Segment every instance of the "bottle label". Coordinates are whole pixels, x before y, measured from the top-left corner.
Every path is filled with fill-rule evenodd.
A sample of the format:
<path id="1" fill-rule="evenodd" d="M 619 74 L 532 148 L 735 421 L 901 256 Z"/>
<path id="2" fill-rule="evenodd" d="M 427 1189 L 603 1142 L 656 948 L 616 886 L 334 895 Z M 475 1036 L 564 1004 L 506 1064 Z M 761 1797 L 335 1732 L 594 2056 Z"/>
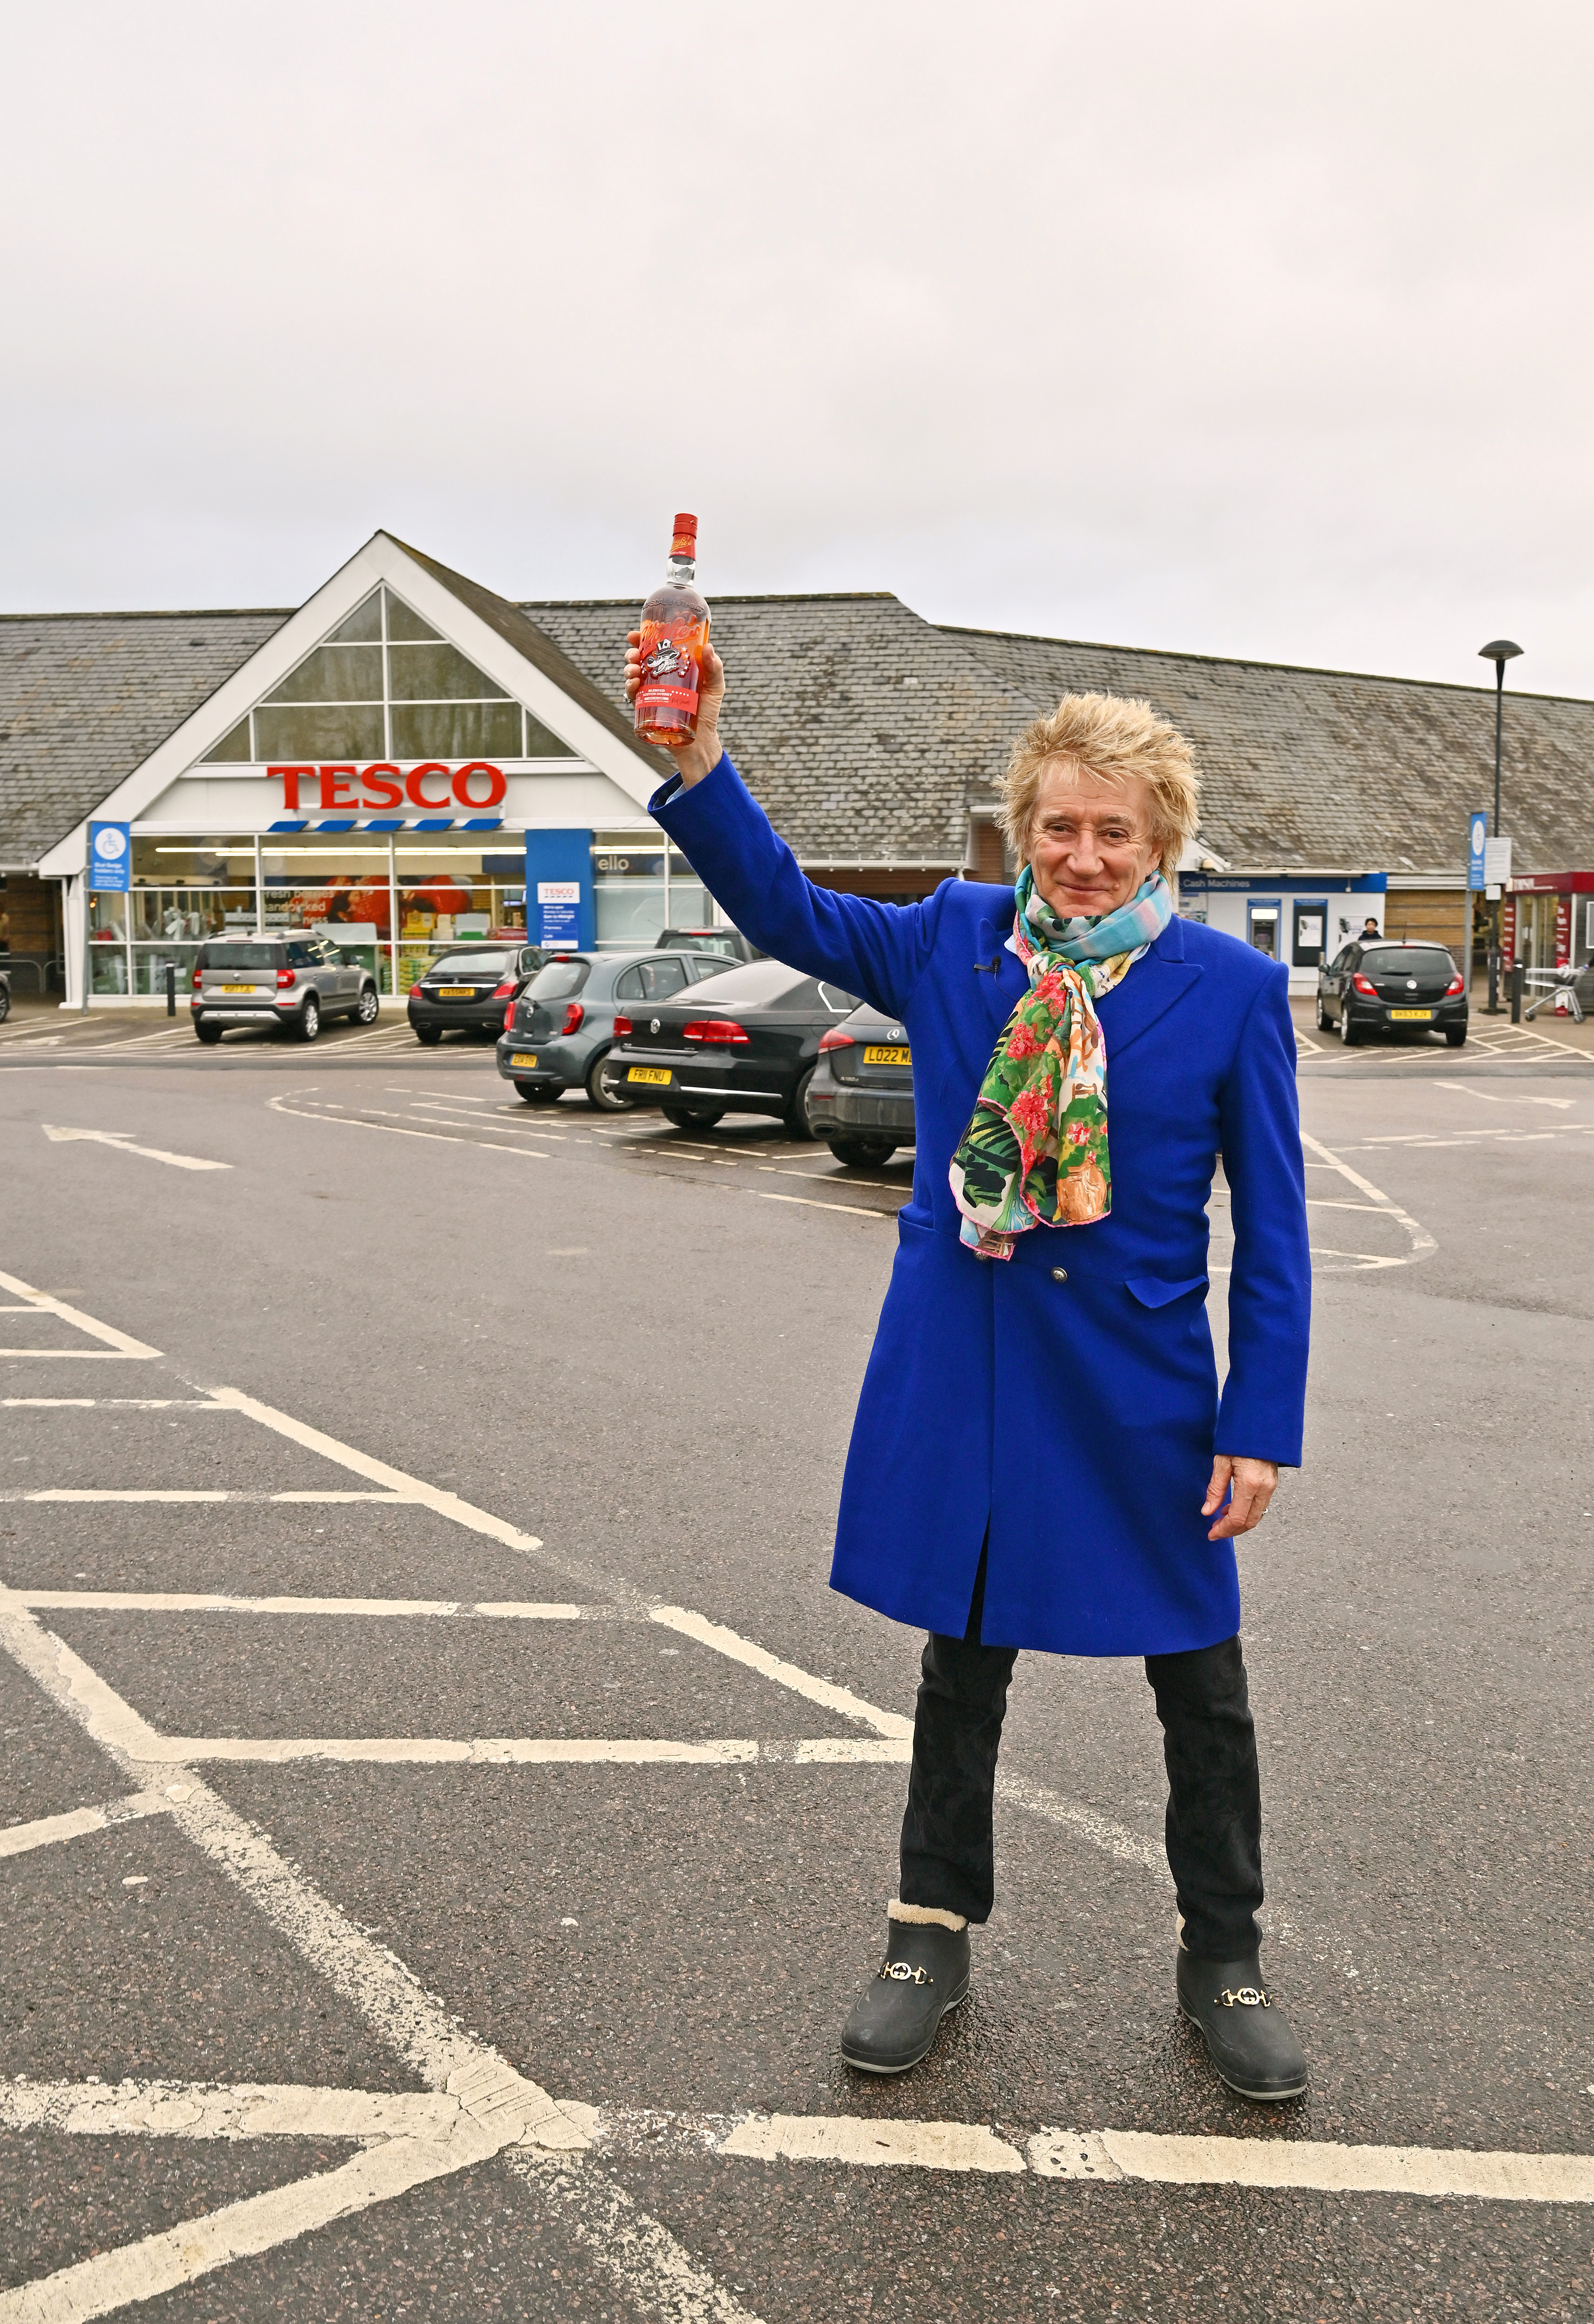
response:
<path id="1" fill-rule="evenodd" d="M 698 678 L 707 624 L 690 616 L 665 622 L 643 622 L 641 632 L 641 685 L 635 699 L 639 712 L 664 708 L 696 714 L 698 705 Z"/>

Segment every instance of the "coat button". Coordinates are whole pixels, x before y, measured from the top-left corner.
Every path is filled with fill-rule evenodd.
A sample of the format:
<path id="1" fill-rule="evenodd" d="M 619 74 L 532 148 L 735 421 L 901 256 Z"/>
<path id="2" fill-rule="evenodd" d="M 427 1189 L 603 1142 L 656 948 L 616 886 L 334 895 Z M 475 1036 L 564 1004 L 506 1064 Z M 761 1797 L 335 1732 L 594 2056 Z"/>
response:
<path id="1" fill-rule="evenodd" d="M 1053 1280 L 1059 1283 L 1064 1283 L 1068 1278 L 1066 1269 L 1059 1267 L 1052 1268 L 1051 1272 Z"/>

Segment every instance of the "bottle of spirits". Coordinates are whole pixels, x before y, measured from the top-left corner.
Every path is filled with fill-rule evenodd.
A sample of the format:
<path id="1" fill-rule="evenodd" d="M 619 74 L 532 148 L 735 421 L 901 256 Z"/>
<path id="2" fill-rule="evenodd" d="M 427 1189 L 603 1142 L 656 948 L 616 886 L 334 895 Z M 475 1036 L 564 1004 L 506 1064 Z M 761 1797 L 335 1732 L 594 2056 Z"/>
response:
<path id="1" fill-rule="evenodd" d="M 668 576 L 645 602 L 641 617 L 641 682 L 634 703 L 635 730 L 640 739 L 663 746 L 679 743 L 694 736 L 697 724 L 700 669 L 711 624 L 707 603 L 695 586 L 696 516 L 681 512 L 675 517 Z"/>

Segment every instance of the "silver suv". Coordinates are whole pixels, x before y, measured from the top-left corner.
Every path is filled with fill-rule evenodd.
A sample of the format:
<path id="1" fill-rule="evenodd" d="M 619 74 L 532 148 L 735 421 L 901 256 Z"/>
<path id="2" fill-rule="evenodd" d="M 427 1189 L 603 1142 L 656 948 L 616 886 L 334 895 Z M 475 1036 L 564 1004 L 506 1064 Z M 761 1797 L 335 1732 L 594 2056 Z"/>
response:
<path id="1" fill-rule="evenodd" d="M 366 1026 L 375 1022 L 380 1006 L 378 989 L 369 969 L 348 960 L 324 932 L 302 928 L 260 939 L 235 938 L 210 941 L 200 947 L 193 972 L 190 1001 L 193 1027 L 201 1043 L 216 1044 L 229 1025 L 275 1023 L 307 1041 L 315 1040 L 325 1018 L 344 1014 Z"/>

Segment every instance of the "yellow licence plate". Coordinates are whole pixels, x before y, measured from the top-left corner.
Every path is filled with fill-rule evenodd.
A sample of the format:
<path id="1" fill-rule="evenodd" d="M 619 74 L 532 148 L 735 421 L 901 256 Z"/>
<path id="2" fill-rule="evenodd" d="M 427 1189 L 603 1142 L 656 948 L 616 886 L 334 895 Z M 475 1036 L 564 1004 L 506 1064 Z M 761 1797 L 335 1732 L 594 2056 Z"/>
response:
<path id="1" fill-rule="evenodd" d="M 629 1082 L 667 1086 L 671 1083 L 672 1075 L 668 1069 L 634 1067 L 628 1068 L 627 1078 Z"/>
<path id="2" fill-rule="evenodd" d="M 1431 1022 L 1433 1011 L 1427 1009 L 1395 1008 L 1390 1010 L 1391 1019 Z"/>
<path id="3" fill-rule="evenodd" d="M 223 984 L 220 989 L 224 993 L 235 994 L 252 994 L 255 989 L 253 984 L 238 983 Z"/>
<path id="4" fill-rule="evenodd" d="M 539 1059 L 536 1054 L 521 1053 L 512 1053 L 510 1061 L 512 1067 L 522 1068 L 535 1068 Z"/>
<path id="5" fill-rule="evenodd" d="M 867 1065 L 906 1065 L 910 1063 L 910 1051 L 908 1047 L 886 1046 L 866 1046 L 863 1052 L 863 1063 Z"/>
<path id="6" fill-rule="evenodd" d="M 451 998 L 474 999 L 475 995 L 475 988 L 437 988 L 438 997 Z"/>

